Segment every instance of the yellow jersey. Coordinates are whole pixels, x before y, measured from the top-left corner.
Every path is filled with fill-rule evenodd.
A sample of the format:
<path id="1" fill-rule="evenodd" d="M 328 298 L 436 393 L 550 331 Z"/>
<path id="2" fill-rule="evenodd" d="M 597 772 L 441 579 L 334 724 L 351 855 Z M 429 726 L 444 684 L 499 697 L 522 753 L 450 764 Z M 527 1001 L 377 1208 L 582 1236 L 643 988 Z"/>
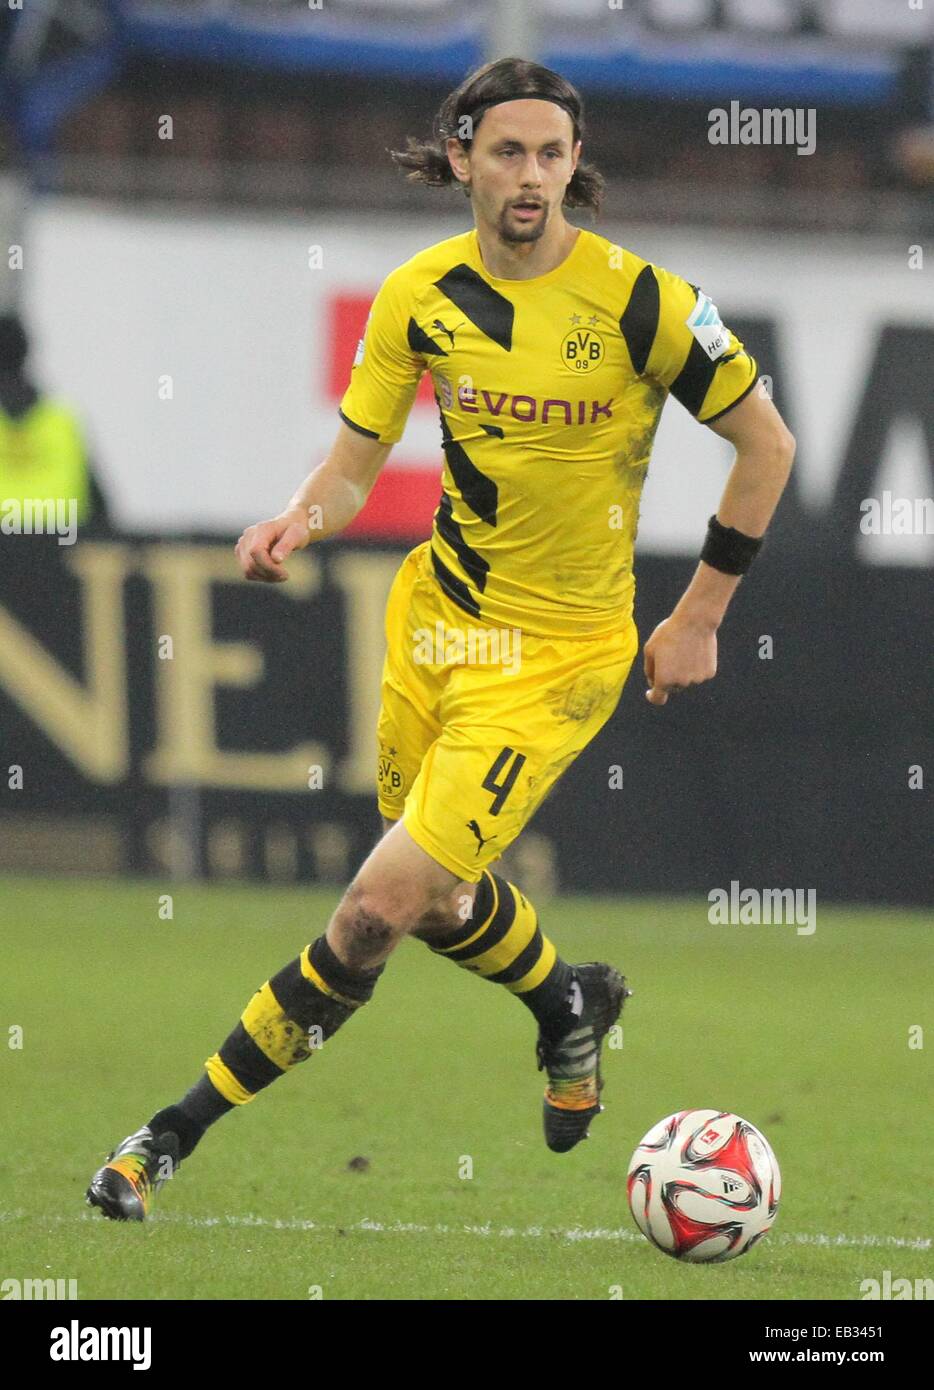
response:
<path id="1" fill-rule="evenodd" d="M 670 392 L 701 422 L 709 423 L 738 403 L 758 381 L 758 365 L 721 321 L 716 307 L 699 288 L 587 229 L 581 229 L 566 260 L 546 274 L 524 280 L 495 278 L 485 270 L 475 229 L 422 250 L 387 276 L 374 299 L 339 412 L 346 424 L 387 444 L 400 440 L 423 371 L 430 371 L 440 418 L 443 454 L 442 491 L 431 536 L 431 561 L 438 584 L 456 605 L 480 624 L 513 627 L 541 636 L 593 636 L 618 630 L 631 618 L 634 593 L 633 554 L 642 488 L 661 411 Z"/>

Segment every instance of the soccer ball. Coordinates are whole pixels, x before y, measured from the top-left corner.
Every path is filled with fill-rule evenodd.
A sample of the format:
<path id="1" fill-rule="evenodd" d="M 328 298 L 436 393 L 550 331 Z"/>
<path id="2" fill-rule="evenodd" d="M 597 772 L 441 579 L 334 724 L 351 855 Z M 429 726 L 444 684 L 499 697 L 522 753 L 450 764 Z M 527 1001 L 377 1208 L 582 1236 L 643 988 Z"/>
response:
<path id="1" fill-rule="evenodd" d="M 776 1158 L 764 1136 L 752 1124 L 734 1114 L 710 1109 L 695 1109 L 678 1112 L 660 1121 L 646 1134 L 634 1152 L 628 1169 L 627 1190 L 630 1209 L 640 1230 L 660 1251 L 691 1263 L 724 1262 L 746 1252 L 766 1234 L 776 1217 L 781 1191 L 781 1177 Z"/>

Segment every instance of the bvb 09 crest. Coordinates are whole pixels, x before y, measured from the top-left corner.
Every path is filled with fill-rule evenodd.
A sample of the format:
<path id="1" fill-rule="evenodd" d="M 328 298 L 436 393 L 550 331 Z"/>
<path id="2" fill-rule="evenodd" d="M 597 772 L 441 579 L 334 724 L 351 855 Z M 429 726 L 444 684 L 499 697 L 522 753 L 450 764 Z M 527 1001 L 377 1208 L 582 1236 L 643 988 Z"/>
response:
<path id="1" fill-rule="evenodd" d="M 398 765 L 391 756 L 381 752 L 378 760 L 377 779 L 379 791 L 385 799 L 395 801 L 402 796 L 404 781 L 402 773 Z M 395 749 L 390 750 L 394 753 Z"/>
<path id="2" fill-rule="evenodd" d="M 605 354 L 605 346 L 602 337 L 590 327 L 575 327 L 562 339 L 561 354 L 564 365 L 576 373 L 582 374 L 591 371 L 602 362 Z"/>

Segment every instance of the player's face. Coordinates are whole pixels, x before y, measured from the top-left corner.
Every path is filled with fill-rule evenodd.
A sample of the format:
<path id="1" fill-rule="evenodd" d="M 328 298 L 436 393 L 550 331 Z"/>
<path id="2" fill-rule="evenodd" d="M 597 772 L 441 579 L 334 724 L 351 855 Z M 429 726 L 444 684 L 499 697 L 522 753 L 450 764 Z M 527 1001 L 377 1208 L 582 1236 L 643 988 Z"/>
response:
<path id="1" fill-rule="evenodd" d="M 544 233 L 551 219 L 560 213 L 564 194 L 579 159 L 581 142 L 573 143 L 573 121 L 568 113 L 550 101 L 529 98 L 502 103 L 487 110 L 478 126 L 468 159 L 460 166 L 468 171 L 471 196 L 478 221 L 481 217 L 507 243 L 536 242 Z"/>

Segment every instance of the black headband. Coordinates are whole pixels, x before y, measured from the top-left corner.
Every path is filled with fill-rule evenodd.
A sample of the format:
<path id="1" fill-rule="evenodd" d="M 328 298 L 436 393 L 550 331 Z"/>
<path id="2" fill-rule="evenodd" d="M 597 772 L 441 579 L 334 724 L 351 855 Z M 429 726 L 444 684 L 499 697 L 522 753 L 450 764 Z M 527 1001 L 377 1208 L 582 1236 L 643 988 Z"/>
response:
<path id="1" fill-rule="evenodd" d="M 463 115 L 468 115 L 473 123 L 475 128 L 480 119 L 487 110 L 496 105 L 515 100 L 531 99 L 549 101 L 565 110 L 572 117 L 572 122 L 576 131 L 578 123 L 578 117 L 571 105 L 564 99 L 558 96 L 550 96 L 534 93 L 516 93 L 516 94 L 493 99 L 482 102 L 470 112 L 462 113 L 458 120 L 462 119 Z"/>

